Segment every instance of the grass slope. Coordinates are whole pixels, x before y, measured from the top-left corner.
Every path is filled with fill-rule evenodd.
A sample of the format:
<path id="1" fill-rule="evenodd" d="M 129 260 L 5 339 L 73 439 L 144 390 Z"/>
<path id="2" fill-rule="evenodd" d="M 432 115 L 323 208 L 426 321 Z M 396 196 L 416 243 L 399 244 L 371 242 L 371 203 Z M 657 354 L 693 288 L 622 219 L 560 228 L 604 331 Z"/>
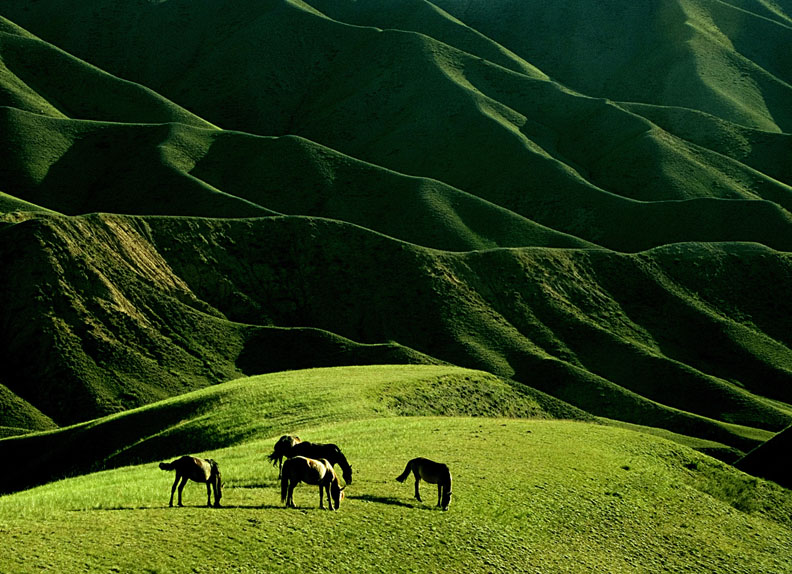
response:
<path id="1" fill-rule="evenodd" d="M 758 45 L 740 52 L 746 32 L 728 34 L 731 15 L 694 1 L 667 3 L 673 25 L 694 34 L 690 42 L 654 35 L 643 41 L 646 20 L 662 22 L 661 16 L 642 6 L 622 11 L 618 20 L 573 4 L 556 7 L 551 15 L 534 13 L 542 6 L 505 2 L 514 17 L 495 21 L 492 11 L 473 4 L 466 12 L 497 38 L 499 22 L 534 21 L 539 32 L 525 35 L 545 47 L 556 45 L 547 38 L 573 37 L 568 49 L 574 52 L 618 28 L 626 31 L 612 50 L 586 50 L 616 75 L 614 94 L 566 88 L 529 65 L 532 58 L 520 57 L 429 3 L 414 2 L 381 10 L 372 3 L 245 2 L 228 11 L 174 0 L 146 6 L 94 1 L 97 10 L 79 3 L 49 0 L 22 11 L 10 4 L 2 10 L 45 38 L 106 69 L 150 87 L 224 128 L 264 135 L 298 135 L 370 163 L 403 173 L 441 181 L 552 229 L 614 249 L 636 251 L 675 241 L 756 241 L 788 251 L 791 221 L 790 184 L 742 163 L 744 146 L 725 142 L 710 149 L 683 139 L 692 127 L 670 132 L 640 114 L 640 109 L 612 102 L 637 100 L 657 106 L 686 106 L 710 115 L 690 117 L 697 129 L 706 129 L 709 116 L 719 117 L 733 133 L 748 127 L 769 135 L 789 129 L 781 103 L 789 99 L 789 85 L 766 71 L 784 69 L 783 57 Z M 657 54 L 657 65 L 674 80 L 668 94 L 630 72 L 646 52 Z M 769 20 L 747 16 L 744 28 L 758 32 L 771 25 L 770 45 L 784 45 L 786 28 Z M 660 98 L 647 100 L 619 92 L 618 86 L 636 84 Z M 558 31 L 563 22 L 594 22 L 579 26 L 574 36 Z M 696 93 L 696 102 L 677 101 L 676 93 Z M 553 49 L 556 58 L 572 62 L 564 50 Z M 55 9 L 69 14 L 69 18 L 49 19 Z M 80 29 L 96 30 L 89 41 Z M 644 63 L 639 70 L 656 70 Z M 164 32 L 176 20 L 180 25 Z"/>
<path id="2" fill-rule="evenodd" d="M 462 3 L 266 0 L 229 5 L 172 0 L 157 3 L 0 1 L 0 358 L 5 400 L 17 404 L 28 422 L 4 414 L 0 426 L 41 425 L 38 413 L 60 425 L 118 411 L 249 374 L 310 366 L 360 363 L 451 363 L 493 371 L 599 416 L 725 444 L 721 457 L 750 449 L 792 421 L 789 2 L 681 0 L 618 7 L 500 1 Z M 59 216 L 97 212 L 140 215 Z"/>
<path id="3" fill-rule="evenodd" d="M 298 137 L 269 138 L 171 123 L 147 123 L 125 124 L 48 118 L 10 108 L 0 108 L 0 125 L 5 135 L 0 140 L 7 161 L 0 171 L 0 184 L 14 191 L 21 205 L 26 198 L 70 215 L 98 211 L 132 214 L 228 217 L 257 217 L 281 213 L 320 216 L 347 221 L 408 241 L 435 248 L 464 250 L 503 246 L 591 247 L 591 243 L 548 229 L 507 210 L 431 179 L 409 177 L 362 162 Z M 20 205 L 9 203 L 6 210 L 21 209 Z"/>
<path id="4" fill-rule="evenodd" d="M 678 245 L 631 256 L 599 250 L 504 249 L 463 253 L 430 250 L 332 220 L 292 217 L 235 220 L 95 216 L 84 217 L 40 216 L 5 227 L 2 260 L 4 270 L 3 359 L 8 387 L 58 422 L 72 422 L 134 406 L 246 374 L 299 367 L 382 362 L 446 362 L 508 376 L 599 416 L 658 427 L 747 450 L 789 423 L 792 399 L 786 385 L 791 367 L 787 301 L 772 296 L 792 279 L 790 256 L 756 245 Z M 42 363 L 34 357 L 54 355 L 60 360 Z"/>
<path id="5" fill-rule="evenodd" d="M 0 498 L 0 514 L 8 550 L 0 560 L 2 570 L 18 572 L 58 571 L 189 572 L 199 563 L 202 569 L 285 572 L 310 569 L 447 572 L 490 571 L 568 573 L 599 571 L 626 573 L 652 571 L 790 573 L 789 517 L 792 506 L 789 491 L 747 475 L 674 443 L 624 430 L 569 422 L 478 418 L 395 417 L 326 424 L 303 429 L 310 439 L 340 443 L 357 472 L 338 513 L 317 510 L 316 489 L 300 485 L 294 493 L 298 511 L 281 507 L 275 471 L 264 458 L 279 433 L 235 447 L 206 453 L 220 462 L 226 484 L 222 509 L 201 508 L 206 490 L 192 483 L 184 491 L 185 508 L 166 508 L 172 477 L 150 464 L 89 475 Z M 449 463 L 454 477 L 454 499 L 447 513 L 432 509 L 432 489 L 424 485 L 425 503 L 412 500 L 412 485 L 394 482 L 407 459 L 419 454 Z"/>
<path id="6" fill-rule="evenodd" d="M 0 491 L 6 492 L 18 490 L 66 476 L 177 456 L 185 450 L 198 451 L 233 445 L 271 435 L 288 426 L 294 431 L 313 426 L 374 417 L 425 415 L 470 416 L 503 416 L 527 418 L 544 418 L 552 415 L 591 420 L 590 416 L 534 391 L 505 381 L 487 373 L 446 366 L 394 366 L 342 367 L 283 372 L 243 379 L 182 395 L 144 407 L 58 430 L 0 441 L 0 454 L 22 461 L 16 471 L 2 480 Z"/>
<path id="7" fill-rule="evenodd" d="M 769 131 L 790 131 L 792 118 L 786 105 L 792 85 L 790 54 L 772 47 L 790 42 L 790 15 L 792 8 L 788 2 L 711 2 L 704 0 L 674 0 L 669 2 L 640 4 L 619 2 L 617 11 L 609 5 L 564 1 L 551 6 L 514 0 L 457 2 L 453 0 L 437 0 L 435 4 L 540 68 L 553 78 L 589 95 L 617 100 L 676 106 L 704 111 L 736 123 Z"/>

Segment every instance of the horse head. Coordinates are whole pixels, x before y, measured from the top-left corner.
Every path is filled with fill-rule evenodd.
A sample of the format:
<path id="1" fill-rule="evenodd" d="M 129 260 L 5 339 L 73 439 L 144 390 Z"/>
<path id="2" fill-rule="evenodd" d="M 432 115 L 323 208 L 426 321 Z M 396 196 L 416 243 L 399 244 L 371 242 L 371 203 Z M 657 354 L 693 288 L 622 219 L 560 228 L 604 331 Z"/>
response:
<path id="1" fill-rule="evenodd" d="M 335 509 L 339 509 L 341 500 L 345 499 L 345 495 L 344 491 L 346 486 L 340 488 L 340 484 L 337 478 L 334 478 L 330 485 L 330 493 L 332 500 L 333 505 Z"/>
<path id="2" fill-rule="evenodd" d="M 449 488 L 449 490 L 445 491 L 442 498 L 441 505 L 442 510 L 447 511 L 451 501 L 452 492 Z"/>

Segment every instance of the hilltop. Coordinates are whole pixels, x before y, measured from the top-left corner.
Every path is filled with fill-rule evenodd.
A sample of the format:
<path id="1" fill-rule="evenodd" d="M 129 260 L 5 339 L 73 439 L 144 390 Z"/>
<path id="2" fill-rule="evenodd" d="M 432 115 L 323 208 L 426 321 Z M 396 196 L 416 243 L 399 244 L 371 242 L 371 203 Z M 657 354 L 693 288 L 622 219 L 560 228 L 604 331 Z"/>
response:
<path id="1" fill-rule="evenodd" d="M 425 572 L 510 571 L 585 572 L 606 567 L 609 572 L 636 572 L 666 568 L 693 572 L 790 571 L 789 533 L 792 498 L 788 490 L 745 474 L 675 442 L 601 424 L 546 419 L 536 400 L 490 374 L 456 368 L 376 366 L 277 373 L 222 385 L 75 427 L 37 436 L 68 462 L 70 455 L 84 456 L 86 443 L 115 441 L 111 458 L 124 467 L 65 479 L 0 498 L 0 514 L 9 549 L 0 559 L 0 569 L 23 573 L 45 570 L 190 572 L 200 563 L 218 569 L 285 572 L 316 567 L 403 572 L 405 559 Z M 355 470 L 338 512 L 319 511 L 316 489 L 302 485 L 294 491 L 296 510 L 283 508 L 276 470 L 266 458 L 279 434 L 287 430 L 311 441 L 338 443 Z M 205 508 L 205 488 L 191 482 L 184 491 L 184 508 L 167 508 L 173 475 L 157 468 L 157 460 L 170 460 L 172 450 L 202 441 L 228 441 L 226 448 L 192 452 L 219 461 L 224 483 L 221 509 Z M 412 485 L 394 481 L 410 457 L 422 454 L 447 463 L 453 474 L 453 497 L 448 513 L 434 508 L 432 485 L 423 484 L 424 503 L 413 500 Z M 129 465 L 136 457 L 151 462 Z"/>

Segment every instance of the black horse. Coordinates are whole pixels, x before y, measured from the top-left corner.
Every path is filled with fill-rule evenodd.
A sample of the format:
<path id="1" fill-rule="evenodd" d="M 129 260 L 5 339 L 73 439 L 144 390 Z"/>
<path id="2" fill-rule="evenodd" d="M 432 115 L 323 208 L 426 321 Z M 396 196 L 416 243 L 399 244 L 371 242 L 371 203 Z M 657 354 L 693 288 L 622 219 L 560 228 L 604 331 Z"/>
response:
<path id="1" fill-rule="evenodd" d="M 317 460 L 326 459 L 333 465 L 338 464 L 342 470 L 342 475 L 346 484 L 352 484 L 352 468 L 338 446 L 334 444 L 313 443 L 306 441 L 302 441 L 297 437 L 289 435 L 283 435 L 276 443 L 272 454 L 268 457 L 273 464 L 279 464 L 279 479 L 282 459 L 300 456 Z"/>

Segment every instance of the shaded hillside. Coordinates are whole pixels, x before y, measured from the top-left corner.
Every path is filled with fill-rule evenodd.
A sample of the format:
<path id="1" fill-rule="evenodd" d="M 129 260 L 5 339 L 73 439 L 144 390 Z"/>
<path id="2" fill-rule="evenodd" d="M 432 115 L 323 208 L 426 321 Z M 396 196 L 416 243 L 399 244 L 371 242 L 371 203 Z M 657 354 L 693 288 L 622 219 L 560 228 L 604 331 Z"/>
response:
<path id="1" fill-rule="evenodd" d="M 234 132 L 202 129 L 177 123 L 143 123 L 129 124 L 49 118 L 11 108 L 0 108 L 0 150 L 5 161 L 0 170 L 0 185 L 15 192 L 18 201 L 9 203 L 3 211 L 21 210 L 28 200 L 68 215 L 99 211 L 119 213 L 229 217 L 254 217 L 284 213 L 322 216 L 347 221 L 405 240 L 432 247 L 459 251 L 500 246 L 586 247 L 592 244 L 537 224 L 503 208 L 436 181 L 406 176 L 357 160 L 298 137 L 270 138 Z"/>
<path id="2" fill-rule="evenodd" d="M 705 0 L 670 0 L 636 3 L 603 3 L 562 0 L 551 5 L 517 0 L 435 0 L 435 4 L 540 68 L 559 82 L 591 96 L 700 110 L 736 123 L 769 131 L 792 131 L 792 111 L 787 104 L 792 88 L 792 54 L 787 50 L 777 50 L 776 46 L 789 45 L 792 40 L 792 5 L 789 1 L 731 0 L 712 2 Z"/>
<path id="3" fill-rule="evenodd" d="M 621 11 L 611 21 L 574 2 L 560 9 L 535 3 L 511 3 L 514 18 L 494 18 L 498 12 L 483 9 L 481 28 L 465 26 L 465 16 L 474 16 L 472 7 L 457 19 L 425 2 L 387 3 L 387 11 L 373 10 L 373 2 L 308 3 L 283 1 L 245 2 L 230 10 L 218 4 L 200 5 L 182 0 L 153 4 L 120 4 L 106 0 L 84 3 L 49 0 L 28 6 L 1 4 L 3 13 L 50 41 L 105 69 L 152 88 L 221 127 L 261 135 L 299 135 L 359 159 L 406 174 L 439 180 L 553 229 L 613 249 L 636 251 L 678 241 L 758 241 L 779 249 L 790 249 L 792 192 L 789 179 L 778 179 L 750 166 L 737 142 L 707 148 L 685 139 L 692 126 L 676 133 L 668 121 L 661 127 L 639 113 L 642 109 L 613 102 L 636 101 L 658 106 L 685 106 L 705 113 L 688 121 L 706 130 L 712 116 L 722 119 L 728 131 L 745 135 L 744 126 L 754 129 L 744 144 L 788 129 L 784 103 L 792 97 L 792 88 L 783 80 L 761 83 L 766 75 L 733 62 L 747 58 L 721 40 L 717 60 L 710 63 L 711 38 L 701 33 L 703 45 L 677 37 L 643 36 L 647 18 L 661 27 L 661 16 L 644 7 Z M 575 61 L 548 39 L 571 37 L 558 29 L 565 22 L 590 22 L 587 27 L 577 27 L 569 51 L 604 37 L 622 37 L 614 50 L 587 50 L 602 61 L 587 68 L 622 73 L 611 95 L 570 76 L 566 86 L 551 80 L 535 66 L 529 48 L 506 50 L 506 41 L 498 42 L 498 25 L 527 19 L 537 22 L 534 34 L 519 34 L 545 46 L 564 61 Z M 682 28 L 696 32 L 713 18 L 702 1 L 662 2 Z M 636 67 L 655 77 L 658 68 L 675 80 L 669 94 L 655 88 L 648 78 L 635 77 Z M 745 25 L 749 32 L 757 19 L 774 28 L 771 45 L 785 45 L 790 40 L 785 26 L 753 16 Z M 769 49 L 746 51 L 771 69 L 784 68 L 784 57 Z M 733 110 L 721 97 L 724 82 L 749 85 L 750 89 L 728 91 Z M 617 88 L 637 84 L 654 97 L 640 98 Z M 660 55 L 655 66 L 638 65 L 645 51 Z M 786 155 L 790 138 L 780 138 L 770 145 Z M 695 102 L 678 101 L 675 92 L 696 93 Z M 553 80 L 564 82 L 550 62 Z M 69 17 L 49 18 L 55 9 Z M 496 28 L 488 38 L 486 23 Z"/>
<path id="4" fill-rule="evenodd" d="M 2 229 L 3 302 L 3 363 L 11 374 L 7 386 L 60 423 L 92 417 L 249 373 L 308 365 L 443 361 L 493 372 L 541 390 L 593 414 L 658 427 L 747 449 L 789 423 L 791 415 L 788 379 L 791 366 L 787 299 L 767 301 L 761 290 L 787 287 L 792 280 L 791 257 L 757 245 L 681 245 L 630 256 L 599 250 L 508 249 L 456 254 L 425 249 L 332 220 L 298 217 L 228 220 L 169 218 L 131 218 L 107 215 L 86 217 L 38 216 Z"/>
<path id="5" fill-rule="evenodd" d="M 0 1 L 0 380 L 6 432 L 72 423 L 150 403 L 246 375 L 306 367 L 388 363 L 452 364 L 489 371 L 595 415 L 687 435 L 745 452 L 792 422 L 792 258 L 792 102 L 789 2 L 669 0 L 641 4 L 558 2 L 244 0 L 233 2 Z"/>
<path id="6" fill-rule="evenodd" d="M 792 437 L 792 428 L 787 428 L 780 432 L 764 443 L 760 445 L 735 462 L 735 466 L 745 472 L 771 480 L 787 488 L 792 489 L 792 473 L 789 466 L 789 454 Z"/>

